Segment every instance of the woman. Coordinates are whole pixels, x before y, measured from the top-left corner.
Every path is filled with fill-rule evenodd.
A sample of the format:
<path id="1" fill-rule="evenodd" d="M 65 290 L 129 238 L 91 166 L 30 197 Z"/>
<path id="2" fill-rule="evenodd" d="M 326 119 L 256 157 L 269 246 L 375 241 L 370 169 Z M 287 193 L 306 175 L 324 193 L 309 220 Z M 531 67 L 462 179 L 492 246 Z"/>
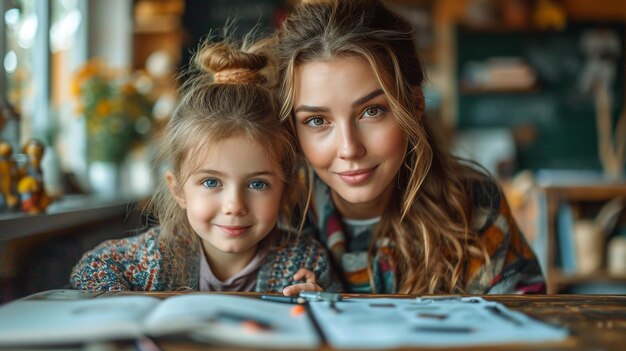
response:
<path id="1" fill-rule="evenodd" d="M 309 212 L 320 230 L 320 239 L 330 250 L 347 291 L 369 293 L 537 293 L 545 291 L 545 282 L 536 259 L 512 217 L 504 195 L 493 180 L 475 167 L 452 156 L 439 143 L 424 114 L 424 99 L 421 87 L 425 77 L 413 44 L 412 27 L 376 0 L 330 1 L 301 3 L 285 20 L 278 34 L 277 55 L 281 76 L 281 118 L 289 124 L 311 169 L 311 204 Z M 293 288 L 304 288 L 306 283 Z"/>

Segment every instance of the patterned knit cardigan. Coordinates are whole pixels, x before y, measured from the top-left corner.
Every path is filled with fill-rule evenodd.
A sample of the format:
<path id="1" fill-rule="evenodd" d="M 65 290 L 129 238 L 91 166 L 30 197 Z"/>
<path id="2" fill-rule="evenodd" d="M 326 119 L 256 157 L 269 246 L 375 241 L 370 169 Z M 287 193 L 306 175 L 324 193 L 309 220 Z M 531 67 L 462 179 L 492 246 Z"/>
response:
<path id="1" fill-rule="evenodd" d="M 135 236 L 122 239 L 105 241 L 92 250 L 85 253 L 71 273 L 70 283 L 73 288 L 87 290 L 110 291 L 130 290 L 135 291 L 168 291 L 186 289 L 199 290 L 199 286 L 201 243 L 188 235 L 176 235 L 169 241 L 167 247 L 159 238 L 161 230 L 157 227 Z M 284 287 L 296 283 L 292 277 L 299 268 L 307 268 L 315 272 L 318 285 L 328 291 L 339 291 L 342 287 L 330 269 L 328 256 L 324 248 L 313 239 L 313 234 L 303 232 L 299 237 L 293 233 L 286 245 L 277 247 L 281 240 L 281 232 L 275 231 L 265 240 L 271 240 L 269 253 L 257 274 L 256 292 L 281 292 Z"/>

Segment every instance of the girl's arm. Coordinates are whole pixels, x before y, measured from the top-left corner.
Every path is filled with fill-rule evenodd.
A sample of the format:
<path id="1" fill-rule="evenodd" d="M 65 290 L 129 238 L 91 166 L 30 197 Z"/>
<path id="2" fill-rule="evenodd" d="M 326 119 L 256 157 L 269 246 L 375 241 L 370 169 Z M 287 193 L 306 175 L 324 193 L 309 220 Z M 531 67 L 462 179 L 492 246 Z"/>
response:
<path id="1" fill-rule="evenodd" d="M 332 267 L 330 257 L 327 250 L 314 237 L 312 231 L 304 231 L 299 238 L 299 245 L 306 248 L 305 251 L 307 252 L 305 261 L 300 264 L 301 268 L 293 275 L 293 280 L 297 282 L 303 280 L 303 283 L 298 283 L 287 286 L 282 291 L 285 296 L 296 296 L 302 291 L 318 291 L 341 292 L 343 289 Z"/>
<path id="2" fill-rule="evenodd" d="M 122 239 L 105 241 L 92 250 L 85 253 L 81 259 L 73 269 L 70 278 L 70 285 L 76 289 L 103 291 L 138 290 L 138 291 L 159 290 L 163 288 L 160 284 L 162 272 L 162 255 L 158 245 L 158 233 L 152 229 L 140 235 Z"/>
<path id="3" fill-rule="evenodd" d="M 127 269 L 120 258 L 126 256 L 117 247 L 118 241 L 111 240 L 101 244 L 92 250 L 85 253 L 81 259 L 73 269 L 70 278 L 70 284 L 72 288 L 77 289 L 95 291 L 115 291 L 132 290 L 129 281 L 123 276 Z"/>

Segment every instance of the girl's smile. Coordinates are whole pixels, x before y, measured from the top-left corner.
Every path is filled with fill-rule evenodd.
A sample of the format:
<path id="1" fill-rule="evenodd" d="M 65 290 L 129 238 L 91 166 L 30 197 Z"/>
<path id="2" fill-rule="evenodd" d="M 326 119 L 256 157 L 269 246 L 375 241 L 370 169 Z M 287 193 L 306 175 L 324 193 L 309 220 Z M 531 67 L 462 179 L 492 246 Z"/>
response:
<path id="1" fill-rule="evenodd" d="M 225 233 L 230 237 L 236 238 L 241 236 L 245 234 L 252 226 L 234 226 L 220 225 L 216 224 L 215 226 L 217 227 Z"/>

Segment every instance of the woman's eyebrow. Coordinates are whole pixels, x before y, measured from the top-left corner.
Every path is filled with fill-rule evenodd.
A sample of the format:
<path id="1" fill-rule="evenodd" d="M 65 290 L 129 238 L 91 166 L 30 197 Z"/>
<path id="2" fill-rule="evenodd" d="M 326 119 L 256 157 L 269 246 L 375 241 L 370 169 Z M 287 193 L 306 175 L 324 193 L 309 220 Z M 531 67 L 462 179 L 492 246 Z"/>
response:
<path id="1" fill-rule="evenodd" d="M 302 112 L 319 113 L 324 113 L 329 111 L 329 109 L 328 108 L 315 106 L 301 105 L 294 110 L 294 113 Z"/>
<path id="2" fill-rule="evenodd" d="M 383 90 L 381 89 L 377 89 L 362 97 L 356 100 L 352 103 L 352 107 L 355 108 L 361 105 L 378 96 L 384 94 Z"/>
<path id="3" fill-rule="evenodd" d="M 353 108 L 355 108 L 380 95 L 384 94 L 383 89 L 377 89 L 360 98 L 356 100 L 351 104 Z M 302 112 L 319 113 L 324 113 L 329 112 L 329 109 L 325 107 L 315 106 L 303 105 L 299 105 L 294 111 L 294 113 Z"/>

